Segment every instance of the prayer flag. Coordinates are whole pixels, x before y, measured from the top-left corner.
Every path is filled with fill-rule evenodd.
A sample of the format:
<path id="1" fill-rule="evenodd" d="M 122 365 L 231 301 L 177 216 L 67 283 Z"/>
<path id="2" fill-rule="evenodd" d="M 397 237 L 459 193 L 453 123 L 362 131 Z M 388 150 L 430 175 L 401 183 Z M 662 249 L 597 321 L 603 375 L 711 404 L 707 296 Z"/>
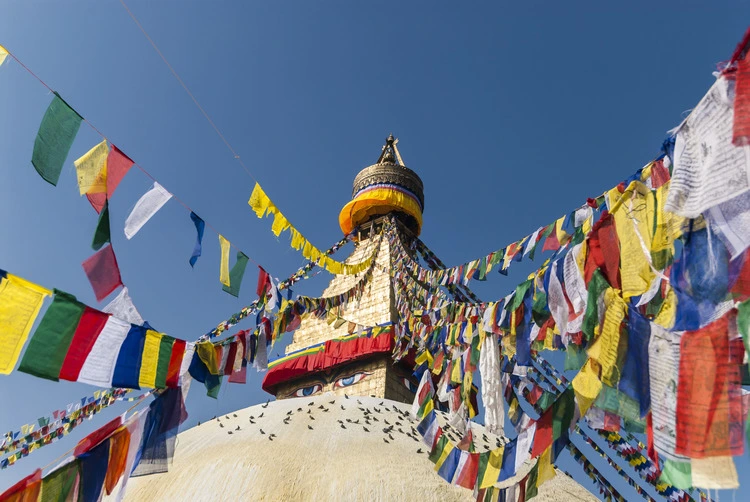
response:
<path id="1" fill-rule="evenodd" d="M 132 325 L 120 349 L 114 371 L 112 382 L 113 387 L 133 388 L 138 389 L 139 376 L 140 376 L 141 363 L 147 328 L 143 326 Z"/>
<path id="2" fill-rule="evenodd" d="M 269 275 L 262 267 L 258 266 L 259 270 L 258 283 L 257 281 L 256 294 L 261 298 L 265 298 L 265 295 L 269 288 L 271 284 Z"/>
<path id="3" fill-rule="evenodd" d="M 510 445 L 510 443 L 503 446 L 487 452 L 481 453 L 479 462 L 477 480 L 479 488 L 486 488 L 494 485 L 499 479 L 504 460 L 505 453 Z M 513 449 L 515 446 L 515 441 L 512 441 Z"/>
<path id="4" fill-rule="evenodd" d="M 164 335 L 153 330 L 147 330 L 143 350 L 142 360 L 139 378 L 139 388 L 154 388 L 156 380 L 159 358 L 161 340 Z"/>
<path id="5" fill-rule="evenodd" d="M 82 117 L 74 110 L 55 92 L 53 99 L 46 112 L 41 123 L 34 145 L 32 157 L 32 164 L 42 178 L 51 184 L 56 186 L 62 169 L 70 149 L 79 129 Z"/>
<path id="6" fill-rule="evenodd" d="M 101 332 L 96 340 L 83 365 L 78 377 L 78 381 L 105 388 L 111 387 L 116 361 L 122 345 L 129 332 L 131 327 L 130 323 L 110 315 Z"/>
<path id="7" fill-rule="evenodd" d="M 32 337 L 25 352 L 18 370 L 42 378 L 58 381 L 60 371 L 77 327 L 85 308 L 74 296 L 59 290 L 54 290 L 55 296 Z"/>
<path id="8" fill-rule="evenodd" d="M 84 261 L 82 265 L 91 284 L 95 294 L 97 301 L 101 301 L 111 293 L 118 287 L 123 285 L 122 282 L 118 265 L 112 246 L 109 244 Z"/>
<path id="9" fill-rule="evenodd" d="M 157 212 L 169 201 L 172 195 L 161 186 L 158 182 L 154 182 L 153 187 L 140 198 L 126 220 L 124 228 L 124 232 L 127 239 L 131 239 L 143 226 Z"/>
<path id="10" fill-rule="evenodd" d="M 144 321 L 142 317 L 134 305 L 129 295 L 128 289 L 127 287 L 123 287 L 119 294 L 106 306 L 101 310 L 111 314 L 116 317 L 136 325 L 142 325 Z"/>
<path id="11" fill-rule="evenodd" d="M 106 162 L 106 193 L 87 193 L 87 198 L 97 213 L 101 212 L 105 201 L 111 198 L 115 190 L 121 181 L 132 166 L 135 163 L 114 145 L 111 146 Z"/>
<path id="12" fill-rule="evenodd" d="M 739 488 L 739 481 L 735 465 L 732 456 L 714 456 L 705 458 L 691 458 L 691 471 L 693 486 L 705 489 L 735 489 Z"/>
<path id="13" fill-rule="evenodd" d="M 230 285 L 229 264 L 229 260 L 230 242 L 225 238 L 221 235 L 219 235 L 219 239 L 221 251 L 220 270 L 220 281 L 224 286 L 229 287 Z"/>
<path id="14" fill-rule="evenodd" d="M 650 322 L 634 308 L 630 308 L 628 313 L 627 328 L 627 350 L 618 388 L 628 396 L 639 402 L 641 417 L 645 416 L 651 407 L 649 371 L 649 354 L 648 350 L 650 338 Z"/>
<path id="15" fill-rule="evenodd" d="M 52 293 L 48 290 L 11 274 L 5 274 L 5 278 L 0 278 L 0 374 L 9 374 L 13 369 L 40 309 L 44 298 Z"/>
<path id="16" fill-rule="evenodd" d="M 432 401 L 434 393 L 433 383 L 432 381 L 431 372 L 425 370 L 423 373 L 413 402 L 411 411 L 413 416 L 421 420 L 433 409 Z"/>
<path id="17" fill-rule="evenodd" d="M 8 55 L 8 51 L 1 45 L 0 46 L 0 65 L 2 65 Z"/>
<path id="18" fill-rule="evenodd" d="M 42 494 L 41 498 L 42 502 L 55 501 L 66 501 L 72 494 L 71 492 L 75 493 L 75 488 L 79 481 L 79 461 L 76 459 L 56 469 L 44 477 L 42 481 Z"/>
<path id="19" fill-rule="evenodd" d="M 438 423 L 436 414 L 433 410 L 422 420 L 418 426 L 418 431 L 423 437 L 423 441 L 431 448 L 433 444 L 438 430 Z"/>
<path id="20" fill-rule="evenodd" d="M 222 289 L 226 292 L 238 298 L 245 270 L 249 259 L 242 251 L 238 251 L 236 257 L 236 261 L 229 274 L 229 286 L 224 285 Z"/>
<path id="21" fill-rule="evenodd" d="M 737 69 L 735 73 L 735 89 L 733 127 L 733 144 L 736 146 L 746 146 L 750 145 L 750 51 L 748 51 L 743 59 L 740 59 L 737 63 Z M 0 55 L 0 64 L 2 64 L 3 55 Z"/>
<path id="22" fill-rule="evenodd" d="M 108 439 L 95 447 L 79 456 L 81 480 L 79 490 L 79 500 L 83 502 L 96 502 L 101 500 L 101 495 L 109 465 L 110 443 Z M 118 427 L 120 421 L 118 417 Z"/>
<path id="23" fill-rule="evenodd" d="M 84 195 L 90 193 L 106 193 L 107 189 L 106 184 L 107 170 L 107 166 L 106 162 L 109 150 L 107 141 L 103 140 L 74 162 L 76 169 L 80 195 Z"/>
<path id="24" fill-rule="evenodd" d="M 478 473 L 480 454 L 466 451 L 462 451 L 458 467 L 456 471 L 455 484 L 471 490 L 476 486 Z"/>
<path id="25" fill-rule="evenodd" d="M 451 483 L 456 472 L 461 454 L 461 450 L 451 445 L 451 450 L 442 460 L 441 464 L 436 464 L 435 468 L 438 473 L 438 475 L 448 482 Z"/>
<path id="26" fill-rule="evenodd" d="M 194 224 L 196 228 L 197 233 L 197 237 L 195 246 L 191 256 L 189 260 L 191 267 L 193 267 L 202 253 L 202 241 L 204 233 L 205 223 L 198 215 L 191 211 L 190 217 Z"/>
<path id="27" fill-rule="evenodd" d="M 124 473 L 129 451 L 129 446 L 131 435 L 126 425 L 123 425 L 114 432 L 110 439 L 110 451 L 107 471 L 104 485 L 106 494 L 110 495 L 113 491 L 116 485 Z"/>
<path id="28" fill-rule="evenodd" d="M 97 339 L 107 322 L 109 315 L 86 306 L 80 319 L 72 339 L 59 374 L 60 379 L 71 381 L 77 381 L 82 367 L 83 366 Z"/>
<path id="29" fill-rule="evenodd" d="M 156 375 L 154 387 L 159 388 L 167 388 L 167 382 L 168 372 L 172 356 L 172 350 L 176 340 L 172 337 L 167 335 L 163 335 L 160 341 L 159 353 L 158 355 Z"/>
<path id="30" fill-rule="evenodd" d="M 32 474 L 24 478 L 0 494 L 0 501 L 7 502 L 36 502 L 40 496 L 42 484 L 42 469 L 36 469 Z"/>
<path id="31" fill-rule="evenodd" d="M 736 326 L 735 310 L 722 318 L 696 331 L 688 331 L 681 337 L 680 346 L 679 379 L 677 392 L 676 453 L 694 458 L 739 455 L 743 452 L 742 417 L 742 406 L 739 370 L 744 351 L 741 340 L 732 336 Z"/>
<path id="32" fill-rule="evenodd" d="M 111 242 L 110 225 L 110 221 L 108 205 L 108 201 L 105 199 L 102 212 L 100 212 L 92 243 L 92 248 L 95 250 L 99 250 L 105 243 Z"/>
<path id="33" fill-rule="evenodd" d="M 551 408 L 541 415 L 536 424 L 536 427 L 531 455 L 532 457 L 536 457 L 540 455 L 552 444 L 553 440 L 552 424 L 553 422 L 553 409 Z"/>
<path id="34" fill-rule="evenodd" d="M 180 375 L 185 371 L 181 371 L 183 360 L 186 354 L 187 342 L 183 340 L 175 339 L 172 346 L 170 359 L 168 367 L 166 382 L 166 387 L 175 387 L 179 385 Z"/>

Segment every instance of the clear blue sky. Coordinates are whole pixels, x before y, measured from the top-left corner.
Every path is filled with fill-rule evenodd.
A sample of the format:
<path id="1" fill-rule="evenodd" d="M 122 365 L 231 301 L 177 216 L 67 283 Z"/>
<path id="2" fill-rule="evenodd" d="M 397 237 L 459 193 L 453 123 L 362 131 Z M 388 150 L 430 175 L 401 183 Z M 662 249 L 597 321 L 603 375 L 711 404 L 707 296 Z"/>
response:
<path id="1" fill-rule="evenodd" d="M 350 197 L 353 175 L 376 160 L 385 137 L 393 131 L 405 161 L 425 181 L 426 203 L 423 239 L 449 265 L 465 262 L 519 239 L 621 181 L 658 154 L 662 140 L 709 88 L 716 63 L 729 57 L 750 21 L 750 5 L 746 1 L 522 2 L 308 2 L 150 1 L 129 0 L 128 4 L 277 205 L 308 238 L 322 248 L 341 238 L 336 215 Z M 165 186 L 276 277 L 287 276 L 303 263 L 300 256 L 272 236 L 267 222 L 259 222 L 246 204 L 253 184 L 168 71 L 118 1 L 4 1 L 0 18 L 0 42 Z M 56 189 L 42 180 L 29 164 L 36 130 L 52 96 L 10 58 L 0 69 L 0 225 L 3 232 L 0 267 L 48 287 L 64 289 L 90 305 L 97 305 L 80 264 L 87 256 L 97 216 L 77 191 L 72 161 L 102 139 L 83 124 Z M 188 263 L 196 233 L 187 212 L 173 200 L 129 242 L 122 235 L 122 223 L 151 181 L 134 169 L 121 185 L 110 204 L 114 243 L 123 277 L 139 310 L 159 331 L 193 340 L 252 300 L 255 275 L 252 262 L 239 300 L 220 291 L 217 236 L 206 229 L 204 252 L 193 271 Z M 96 390 L 83 384 L 54 383 L 18 373 L 0 377 L 0 432 L 17 428 Z M 254 373 L 246 385 L 225 385 L 218 402 L 205 398 L 197 387 L 189 400 L 190 423 L 266 400 Z M 107 417 L 98 417 L 58 444 L 46 447 L 0 474 L 0 490 L 62 453 Z M 522 267 L 508 278 L 497 276 L 478 290 L 486 300 L 505 296 L 529 271 Z M 295 292 L 317 294 L 323 284 L 320 277 Z M 745 458 L 739 461 L 740 477 L 748 479 L 750 466 Z"/>

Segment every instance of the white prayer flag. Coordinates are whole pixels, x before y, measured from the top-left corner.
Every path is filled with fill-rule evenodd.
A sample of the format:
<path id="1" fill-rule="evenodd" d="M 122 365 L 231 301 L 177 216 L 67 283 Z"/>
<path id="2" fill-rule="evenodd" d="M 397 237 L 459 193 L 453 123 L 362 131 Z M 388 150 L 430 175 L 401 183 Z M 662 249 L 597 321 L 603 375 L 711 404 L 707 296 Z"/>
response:
<path id="1" fill-rule="evenodd" d="M 127 239 L 131 239 L 155 213 L 164 206 L 172 196 L 169 192 L 164 189 L 158 182 L 154 182 L 153 188 L 143 195 L 136 204 L 125 223 L 124 232 Z"/>

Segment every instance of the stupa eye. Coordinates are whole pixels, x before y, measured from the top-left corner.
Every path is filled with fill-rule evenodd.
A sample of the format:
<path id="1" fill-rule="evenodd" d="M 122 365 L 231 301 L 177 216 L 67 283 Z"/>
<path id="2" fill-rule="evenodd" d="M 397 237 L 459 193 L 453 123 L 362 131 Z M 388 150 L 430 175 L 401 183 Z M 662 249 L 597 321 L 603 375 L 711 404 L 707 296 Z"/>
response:
<path id="1" fill-rule="evenodd" d="M 363 372 L 358 372 L 349 376 L 340 378 L 335 381 L 334 387 L 339 388 L 347 387 L 353 385 L 357 383 L 369 375 L 369 373 Z"/>
<path id="2" fill-rule="evenodd" d="M 303 397 L 310 396 L 319 392 L 323 389 L 321 384 L 315 384 L 310 386 L 299 388 L 291 394 L 295 397 Z"/>

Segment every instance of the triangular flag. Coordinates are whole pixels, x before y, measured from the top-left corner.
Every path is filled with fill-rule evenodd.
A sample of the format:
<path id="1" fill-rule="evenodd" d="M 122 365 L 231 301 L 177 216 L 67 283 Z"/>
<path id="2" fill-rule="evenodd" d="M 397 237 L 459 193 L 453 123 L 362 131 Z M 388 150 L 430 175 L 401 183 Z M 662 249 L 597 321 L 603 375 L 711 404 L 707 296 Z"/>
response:
<path id="1" fill-rule="evenodd" d="M 113 144 L 111 146 L 106 162 L 106 193 L 88 193 L 87 197 L 92 206 L 97 212 L 101 212 L 104 204 L 104 201 L 111 198 L 115 190 L 128 171 L 135 163 Z"/>
<path id="2" fill-rule="evenodd" d="M 51 184 L 56 186 L 62 169 L 70 149 L 79 129 L 82 117 L 65 102 L 56 92 L 54 97 L 45 114 L 41 123 L 35 140 L 32 158 L 32 164 L 42 178 Z"/>
<path id="3" fill-rule="evenodd" d="M 118 287 L 123 285 L 118 265 L 111 243 L 100 250 L 83 262 L 83 267 L 95 293 L 97 301 L 101 301 L 114 291 Z"/>
<path id="4" fill-rule="evenodd" d="M 99 250 L 105 243 L 111 242 L 110 227 L 110 222 L 108 206 L 108 201 L 105 199 L 103 210 L 100 212 L 92 243 L 92 248 L 95 250 Z"/>
<path id="5" fill-rule="evenodd" d="M 90 193 L 106 193 L 107 164 L 106 163 L 109 150 L 107 141 L 103 140 L 74 162 L 76 169 L 78 183 L 80 195 L 84 195 Z"/>
<path id="6" fill-rule="evenodd" d="M 0 65 L 2 65 L 8 55 L 8 51 L 1 45 L 0 46 Z"/>
<path id="7" fill-rule="evenodd" d="M 205 223 L 197 214 L 191 211 L 190 217 L 194 224 L 196 228 L 197 233 L 197 237 L 193 252 L 189 260 L 191 267 L 193 267 L 202 253 L 202 241 L 204 233 Z"/>
<path id="8" fill-rule="evenodd" d="M 236 258 L 236 261 L 229 274 L 230 286 L 223 286 L 224 291 L 238 298 L 245 270 L 249 259 L 242 251 L 238 251 Z"/>

